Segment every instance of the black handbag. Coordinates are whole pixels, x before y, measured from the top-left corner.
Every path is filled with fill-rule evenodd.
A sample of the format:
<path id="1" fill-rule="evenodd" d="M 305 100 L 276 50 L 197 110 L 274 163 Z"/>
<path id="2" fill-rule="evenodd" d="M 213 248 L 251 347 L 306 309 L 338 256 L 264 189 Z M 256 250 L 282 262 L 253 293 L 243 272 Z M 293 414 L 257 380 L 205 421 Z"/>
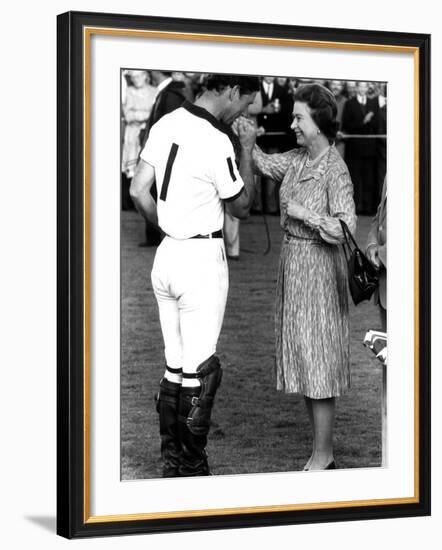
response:
<path id="1" fill-rule="evenodd" d="M 378 286 L 379 279 L 377 271 L 364 254 L 359 248 L 348 227 L 344 221 L 339 220 L 343 230 L 345 241 L 343 248 L 348 268 L 348 276 L 349 288 L 354 304 L 356 305 L 365 300 L 369 300 Z"/>

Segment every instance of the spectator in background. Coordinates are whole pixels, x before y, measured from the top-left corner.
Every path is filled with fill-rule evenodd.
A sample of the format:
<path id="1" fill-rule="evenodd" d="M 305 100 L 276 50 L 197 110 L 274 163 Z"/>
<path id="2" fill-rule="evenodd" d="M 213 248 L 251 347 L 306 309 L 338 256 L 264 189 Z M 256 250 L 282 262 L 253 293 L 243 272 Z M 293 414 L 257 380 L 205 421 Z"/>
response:
<path id="1" fill-rule="evenodd" d="M 387 87 L 385 82 L 378 84 L 378 91 L 377 98 L 379 110 L 378 119 L 378 134 L 386 136 L 387 130 L 387 106 L 386 91 Z M 383 184 L 386 173 L 386 165 L 387 145 L 386 138 L 383 137 L 376 140 L 377 150 L 377 178 L 379 187 Z"/>
<path id="2" fill-rule="evenodd" d="M 386 292 L 387 248 L 387 182 L 385 178 L 382 190 L 381 199 L 377 212 L 372 222 L 366 245 L 366 254 L 369 260 L 379 273 L 379 285 L 374 295 L 374 301 L 378 304 L 380 312 L 381 320 L 382 330 L 386 332 L 387 300 Z"/>
<path id="3" fill-rule="evenodd" d="M 126 93 L 128 85 L 129 75 L 128 73 L 131 71 L 125 70 L 122 71 L 121 80 L 121 113 L 123 117 L 123 113 L 122 110 L 126 100 Z"/>
<path id="4" fill-rule="evenodd" d="M 290 95 L 293 97 L 296 91 L 297 87 L 297 79 L 292 77 L 293 78 L 288 78 L 288 86 Z"/>
<path id="5" fill-rule="evenodd" d="M 172 72 L 172 77 L 173 81 L 178 82 L 182 82 L 184 86 L 182 91 L 187 101 L 193 103 L 195 100 L 200 90 L 201 78 L 201 73 L 176 72 Z"/>
<path id="6" fill-rule="evenodd" d="M 377 149 L 376 138 L 359 138 L 346 138 L 345 160 L 349 169 L 354 188 L 356 207 L 358 214 L 373 215 L 379 200 L 379 187 L 377 179 Z M 376 99 L 369 99 L 367 95 L 368 87 L 367 82 L 358 82 L 356 89 L 358 94 L 346 102 L 344 107 L 342 125 L 343 132 L 349 134 L 364 135 L 377 134 L 379 122 L 379 107 Z"/>
<path id="7" fill-rule="evenodd" d="M 275 80 L 278 85 L 284 88 L 287 87 L 288 87 L 288 78 L 286 77 L 276 77 Z"/>
<path id="8" fill-rule="evenodd" d="M 348 99 L 350 99 L 356 96 L 356 81 L 346 81 L 345 91 Z"/>
<path id="9" fill-rule="evenodd" d="M 123 112 L 124 132 L 122 156 L 122 206 L 123 210 L 130 209 L 132 204 L 129 194 L 129 187 L 138 161 L 138 157 L 141 149 L 140 142 L 140 136 L 142 131 L 146 126 L 148 120 L 152 109 L 156 94 L 156 90 L 154 86 L 150 85 L 150 80 L 149 73 L 144 70 L 131 70 L 126 73 L 129 81 L 130 85 L 123 86 L 124 97 L 122 110 Z"/>
<path id="10" fill-rule="evenodd" d="M 147 139 L 151 127 L 166 114 L 181 106 L 185 98 L 184 90 L 185 88 L 184 82 L 172 79 L 172 73 L 164 71 L 151 71 L 153 84 L 157 87 L 157 95 L 150 119 L 146 131 L 143 142 L 143 147 Z"/>
<path id="11" fill-rule="evenodd" d="M 273 153 L 284 152 L 292 148 L 292 137 L 290 132 L 291 114 L 293 107 L 293 97 L 291 93 L 287 79 L 282 79 L 283 86 L 273 76 L 265 76 L 261 82 L 260 93 L 262 100 L 262 109 L 258 116 L 258 126 L 263 128 L 266 132 L 259 138 L 258 143 L 262 150 L 269 154 Z M 279 187 L 276 182 L 266 177 L 261 177 L 261 193 L 257 192 L 254 208 L 256 210 L 271 214 L 278 214 L 279 210 Z"/>
<path id="12" fill-rule="evenodd" d="M 336 101 L 337 109 L 337 113 L 336 120 L 338 124 L 338 131 L 336 136 L 335 145 L 338 151 L 344 159 L 345 149 L 345 144 L 341 136 L 342 134 L 342 121 L 344 106 L 347 100 L 344 94 L 344 86 L 342 80 L 331 80 L 328 86 L 334 97 Z"/>
<path id="13" fill-rule="evenodd" d="M 367 96 L 370 99 L 376 98 L 377 97 L 379 92 L 378 88 L 378 84 L 375 82 L 368 82 L 367 85 L 368 85 Z"/>
<path id="14" fill-rule="evenodd" d="M 183 81 L 173 80 L 171 72 L 159 71 L 151 71 L 152 79 L 153 83 L 157 86 L 157 95 L 146 130 L 143 142 L 143 148 L 147 140 L 150 130 L 154 124 L 160 120 L 164 115 L 173 111 L 182 105 L 186 98 L 184 92 L 185 86 Z M 145 241 L 138 245 L 142 247 L 156 246 L 160 244 L 162 238 L 160 232 L 155 228 L 145 222 Z M 156 201 L 156 189 L 152 189 L 152 195 Z"/>
<path id="15" fill-rule="evenodd" d="M 195 101 L 202 91 L 204 79 L 206 78 L 206 75 L 202 73 L 198 73 L 186 72 L 185 74 L 184 72 L 185 78 L 186 94 L 191 102 Z"/>

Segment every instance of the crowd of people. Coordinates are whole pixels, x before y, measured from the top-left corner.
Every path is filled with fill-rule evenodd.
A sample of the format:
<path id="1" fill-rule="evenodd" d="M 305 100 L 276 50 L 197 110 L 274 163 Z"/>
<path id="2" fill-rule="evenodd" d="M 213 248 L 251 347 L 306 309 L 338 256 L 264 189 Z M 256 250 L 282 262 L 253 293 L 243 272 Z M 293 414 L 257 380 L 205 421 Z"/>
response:
<path id="1" fill-rule="evenodd" d="M 374 215 L 379 202 L 386 169 L 386 83 L 327 80 L 265 76 L 259 77 L 260 89 L 246 114 L 258 127 L 258 145 L 267 153 L 284 152 L 299 146 L 291 129 L 294 99 L 297 89 L 304 84 L 317 83 L 326 86 L 334 95 L 338 111 L 337 115 L 338 129 L 335 140 L 336 147 L 348 166 L 353 184 L 357 215 Z M 192 103 L 205 89 L 208 74 L 138 70 L 125 70 L 122 79 L 122 206 L 124 210 L 134 208 L 128 191 L 140 151 L 149 133 L 149 128 L 164 114 L 178 107 L 186 100 Z M 279 214 L 279 185 L 273 180 L 262 175 L 251 213 Z M 157 105 L 156 113 L 152 112 L 157 95 L 162 97 L 161 105 Z M 149 237 L 153 244 L 157 244 L 157 238 Z M 146 243 L 150 240 L 147 234 Z"/>
<path id="2" fill-rule="evenodd" d="M 275 326 L 276 386 L 280 391 L 303 394 L 313 433 L 312 451 L 304 470 L 336 469 L 333 446 L 335 401 L 350 387 L 350 342 L 347 267 L 342 249 L 343 225 L 355 234 L 358 207 L 364 213 L 374 213 L 379 202 L 378 161 L 382 113 L 385 108 L 385 89 L 366 83 L 318 82 L 281 78 L 232 75 L 202 75 L 151 71 L 152 81 L 158 89 L 149 117 L 141 125 L 139 138 L 140 158 L 130 185 L 130 197 L 146 221 L 146 239 L 152 238 L 148 228 L 162 231 L 151 274 L 164 341 L 166 365 L 157 400 L 164 477 L 207 475 L 211 474 L 205 450 L 215 396 L 222 377 L 222 368 L 216 352 L 228 293 L 228 271 L 222 229 L 227 217 L 244 219 L 253 208 L 278 208 L 283 236 L 276 287 Z M 386 269 L 386 186 L 367 244 L 368 259 L 379 271 Z M 380 286 L 377 298 L 385 322 L 385 286 Z M 148 74 L 136 97 L 147 96 Z M 127 113 L 127 89 L 122 112 Z"/>

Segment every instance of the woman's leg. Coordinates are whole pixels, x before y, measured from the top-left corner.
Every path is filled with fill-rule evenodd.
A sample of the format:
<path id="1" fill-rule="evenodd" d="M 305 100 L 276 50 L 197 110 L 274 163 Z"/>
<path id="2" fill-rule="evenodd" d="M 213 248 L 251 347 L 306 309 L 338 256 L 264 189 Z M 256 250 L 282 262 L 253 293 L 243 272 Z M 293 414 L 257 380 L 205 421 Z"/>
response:
<path id="1" fill-rule="evenodd" d="M 312 430 L 313 440 L 312 449 L 312 453 L 308 461 L 304 467 L 304 470 L 308 470 L 310 469 L 310 465 L 314 456 L 316 447 L 315 436 L 315 432 L 313 412 L 312 403 L 312 399 L 306 396 L 304 396 L 304 398 L 309 419 Z"/>
<path id="2" fill-rule="evenodd" d="M 333 460 L 333 432 L 335 412 L 335 397 L 324 399 L 311 399 L 313 418 L 315 447 L 312 459 L 309 468 L 311 470 L 321 470 L 326 468 Z"/>

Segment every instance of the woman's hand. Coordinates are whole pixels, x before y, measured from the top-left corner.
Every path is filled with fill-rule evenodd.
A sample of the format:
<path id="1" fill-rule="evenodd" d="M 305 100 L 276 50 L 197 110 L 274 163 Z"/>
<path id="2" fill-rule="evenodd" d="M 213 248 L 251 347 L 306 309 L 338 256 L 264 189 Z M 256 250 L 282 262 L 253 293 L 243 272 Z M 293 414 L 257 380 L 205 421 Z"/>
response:
<path id="1" fill-rule="evenodd" d="M 377 269 L 380 269 L 381 265 L 380 258 L 379 260 L 379 255 L 378 246 L 376 245 L 370 245 L 366 252 L 366 255 L 371 264 Z"/>
<path id="2" fill-rule="evenodd" d="M 237 125 L 237 131 L 238 135 L 242 148 L 251 151 L 255 144 L 257 134 L 257 130 L 253 123 L 245 118 L 241 117 Z"/>
<path id="3" fill-rule="evenodd" d="M 287 206 L 287 213 L 290 217 L 303 221 L 306 219 L 309 212 L 309 210 L 304 207 L 294 200 L 292 199 L 288 201 Z"/>

